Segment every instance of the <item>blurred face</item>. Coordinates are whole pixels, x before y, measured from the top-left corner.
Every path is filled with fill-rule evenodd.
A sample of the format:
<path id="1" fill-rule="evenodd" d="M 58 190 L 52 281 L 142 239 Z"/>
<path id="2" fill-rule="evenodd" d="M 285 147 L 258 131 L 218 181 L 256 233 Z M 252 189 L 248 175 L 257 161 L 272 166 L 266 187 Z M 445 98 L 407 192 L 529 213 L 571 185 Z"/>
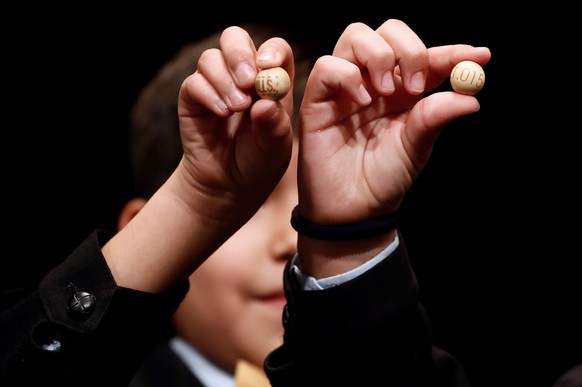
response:
<path id="1" fill-rule="evenodd" d="M 285 300 L 283 292 L 283 268 L 296 251 L 296 233 L 290 225 L 290 214 L 297 201 L 297 155 L 295 150 L 293 158 L 285 175 L 270 197 L 250 220 L 191 275 L 189 292 L 174 316 L 174 324 L 179 334 L 215 363 L 232 373 L 237 360 L 242 358 L 261 367 L 266 356 L 282 343 L 283 329 L 281 319 Z"/>

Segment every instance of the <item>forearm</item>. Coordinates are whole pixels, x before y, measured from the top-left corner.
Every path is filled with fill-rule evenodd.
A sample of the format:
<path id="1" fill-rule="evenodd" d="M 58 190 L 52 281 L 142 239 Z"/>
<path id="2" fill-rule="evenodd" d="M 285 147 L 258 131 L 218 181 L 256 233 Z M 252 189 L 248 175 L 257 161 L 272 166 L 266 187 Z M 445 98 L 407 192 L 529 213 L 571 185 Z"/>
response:
<path id="1" fill-rule="evenodd" d="M 238 209 L 233 202 L 221 197 L 196 196 L 192 190 L 188 191 L 180 186 L 184 184 L 178 171 L 163 185 L 136 216 L 103 247 L 104 256 L 118 285 L 139 290 L 153 292 L 162 292 L 173 284 L 186 280 L 190 274 L 246 221 L 249 216 Z M 180 196 L 181 192 L 189 192 L 189 197 L 185 198 Z"/>

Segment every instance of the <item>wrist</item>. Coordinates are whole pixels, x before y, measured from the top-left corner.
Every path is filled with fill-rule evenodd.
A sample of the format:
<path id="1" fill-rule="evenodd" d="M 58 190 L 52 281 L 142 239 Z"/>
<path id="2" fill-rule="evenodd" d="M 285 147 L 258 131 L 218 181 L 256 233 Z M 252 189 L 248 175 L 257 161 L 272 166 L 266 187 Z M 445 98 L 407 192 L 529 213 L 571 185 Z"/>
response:
<path id="1" fill-rule="evenodd" d="M 365 239 L 386 233 L 396 228 L 399 224 L 400 216 L 398 211 L 388 216 L 380 218 L 374 218 L 363 221 L 345 224 L 322 224 L 313 222 L 301 215 L 297 206 L 292 210 L 291 221 L 292 227 L 301 235 L 314 239 L 332 241 L 337 241 Z"/>
<path id="2" fill-rule="evenodd" d="M 348 272 L 364 264 L 375 257 L 388 246 L 395 241 L 397 234 L 397 229 L 393 229 L 388 232 L 361 239 L 342 241 L 330 241 L 310 238 L 299 234 L 298 239 L 297 249 L 299 257 L 299 266 L 302 272 L 308 274 L 317 279 L 331 277 Z"/>

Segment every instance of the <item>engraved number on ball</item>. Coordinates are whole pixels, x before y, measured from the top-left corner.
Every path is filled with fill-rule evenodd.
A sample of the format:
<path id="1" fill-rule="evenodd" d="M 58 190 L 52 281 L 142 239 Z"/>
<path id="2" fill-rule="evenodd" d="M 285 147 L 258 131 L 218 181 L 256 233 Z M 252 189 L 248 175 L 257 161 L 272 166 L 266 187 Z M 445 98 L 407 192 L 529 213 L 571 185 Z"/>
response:
<path id="1" fill-rule="evenodd" d="M 461 61 L 453 69 L 450 76 L 451 85 L 456 92 L 463 94 L 473 95 L 477 93 L 482 89 L 485 82 L 485 75 L 484 71 L 480 65 L 472 61 Z"/>
<path id="2" fill-rule="evenodd" d="M 255 80 L 255 87 L 258 94 L 261 98 L 276 100 L 282 99 L 290 91 L 290 78 L 287 72 L 281 67 L 272 68 L 263 70 L 258 73 Z"/>

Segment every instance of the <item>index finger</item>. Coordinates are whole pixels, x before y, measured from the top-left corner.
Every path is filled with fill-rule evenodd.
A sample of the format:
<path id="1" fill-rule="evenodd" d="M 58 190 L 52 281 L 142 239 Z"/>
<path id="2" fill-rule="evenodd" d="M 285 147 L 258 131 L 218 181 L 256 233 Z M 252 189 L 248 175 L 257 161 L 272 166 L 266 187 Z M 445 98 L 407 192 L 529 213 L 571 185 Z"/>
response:
<path id="1" fill-rule="evenodd" d="M 417 34 L 406 24 L 402 21 L 397 19 L 389 19 L 380 26 L 377 31 L 388 43 L 394 52 L 398 66 L 398 72 L 401 77 L 406 90 L 411 94 L 415 95 L 424 92 L 426 79 L 429 65 L 429 57 L 427 48 Z"/>
<path id="2" fill-rule="evenodd" d="M 225 29 L 220 37 L 220 48 L 223 53 L 225 63 L 230 72 L 237 87 L 243 89 L 250 89 L 254 84 L 254 79 L 257 73 L 256 62 L 256 50 L 254 42 L 246 30 L 237 26 L 232 26 Z"/>
<path id="3" fill-rule="evenodd" d="M 424 92 L 426 75 L 428 71 L 428 53 L 426 47 L 417 35 L 403 22 L 397 19 L 390 19 L 382 24 L 377 30 L 373 30 L 368 26 L 362 23 L 353 23 L 346 28 L 338 40 L 333 54 L 356 64 L 361 68 L 366 68 L 369 72 L 372 83 L 378 92 L 387 95 L 394 92 L 397 79 L 393 76 L 400 76 L 407 92 L 413 95 L 417 95 Z"/>
<path id="4" fill-rule="evenodd" d="M 393 71 L 396 64 L 396 59 L 393 51 L 389 44 L 375 31 L 365 24 L 357 22 L 349 25 L 344 31 L 338 40 L 333 51 L 333 56 L 344 59 L 356 65 L 361 69 L 366 69 L 369 75 L 373 86 L 379 93 L 387 95 L 395 91 L 393 76 Z"/>

